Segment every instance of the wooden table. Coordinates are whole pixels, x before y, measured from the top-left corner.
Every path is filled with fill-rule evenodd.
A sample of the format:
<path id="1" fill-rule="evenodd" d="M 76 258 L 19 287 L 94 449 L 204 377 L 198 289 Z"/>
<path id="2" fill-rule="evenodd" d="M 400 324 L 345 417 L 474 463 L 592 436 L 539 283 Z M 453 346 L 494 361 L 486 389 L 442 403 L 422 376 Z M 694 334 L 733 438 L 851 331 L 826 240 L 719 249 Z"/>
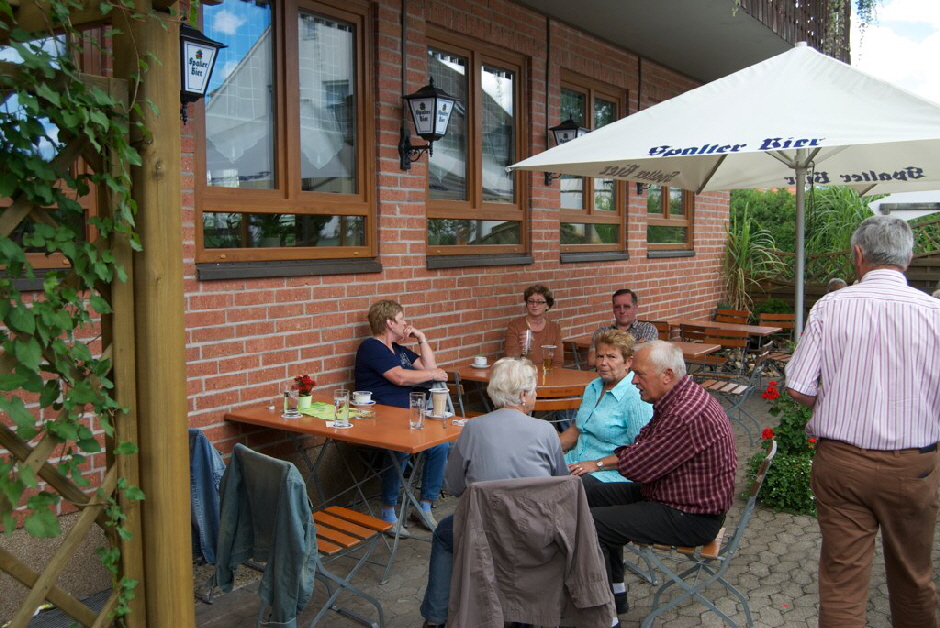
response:
<path id="1" fill-rule="evenodd" d="M 696 342 L 670 341 L 682 350 L 684 359 L 689 360 L 702 357 L 707 354 L 717 351 L 721 348 L 719 344 Z M 580 368 L 579 351 L 581 349 L 589 348 L 592 346 L 593 334 L 586 335 L 565 341 L 571 346 L 576 365 Z"/>
<path id="2" fill-rule="evenodd" d="M 327 421 L 307 415 L 294 419 L 282 418 L 280 409 L 270 407 L 258 407 L 242 408 L 226 413 L 224 420 L 286 431 L 290 433 L 298 449 L 305 461 L 322 499 L 323 495 L 318 472 L 327 448 L 339 442 L 412 454 L 419 456 L 432 447 L 456 440 L 462 428 L 453 425 L 448 421 L 428 419 L 423 430 L 413 430 L 409 429 L 409 409 L 374 405 L 375 418 L 365 420 L 354 418 L 351 410 L 350 415 L 351 428 L 339 429 L 327 426 Z M 418 499 L 412 491 L 417 472 L 406 478 L 395 456 L 389 456 L 402 482 L 403 497 L 399 515 L 400 521 L 406 521 L 410 507 L 419 508 Z M 301 442 L 301 435 L 321 436 L 325 441 L 315 461 L 311 461 Z M 397 532 L 390 550 L 389 560 L 382 582 L 387 581 L 397 550 L 399 539 Z M 347 468 L 362 499 L 366 499 L 361 490 L 361 484 L 371 478 L 356 478 L 347 463 Z M 314 400 L 332 404 L 332 398 L 322 394 L 314 394 Z"/>
<path id="3" fill-rule="evenodd" d="M 708 320 L 686 319 L 669 319 L 667 321 L 671 328 L 677 328 L 683 325 L 692 325 L 705 328 L 735 331 L 744 331 L 751 335 L 763 337 L 782 331 L 781 327 L 738 324 L 734 323 L 725 323 Z"/>
<path id="4" fill-rule="evenodd" d="M 552 389 L 567 388 L 580 386 L 582 390 L 592 381 L 597 378 L 596 373 L 574 369 L 556 367 L 547 371 L 538 367 L 538 381 L 537 390 L 539 395 L 550 396 Z M 468 364 L 453 371 L 461 380 L 488 383 L 490 379 L 491 368 L 476 368 Z"/>

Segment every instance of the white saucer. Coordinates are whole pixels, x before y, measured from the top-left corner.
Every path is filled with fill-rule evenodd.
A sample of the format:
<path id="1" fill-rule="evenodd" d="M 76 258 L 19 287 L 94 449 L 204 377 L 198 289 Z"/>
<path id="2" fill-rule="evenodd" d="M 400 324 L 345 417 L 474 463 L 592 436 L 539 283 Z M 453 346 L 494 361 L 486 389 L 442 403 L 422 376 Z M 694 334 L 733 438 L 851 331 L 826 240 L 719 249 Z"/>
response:
<path id="1" fill-rule="evenodd" d="M 376 404 L 376 401 L 372 400 L 371 400 L 367 402 L 351 402 L 351 405 L 358 407 L 366 407 L 371 406 Z"/>
<path id="2" fill-rule="evenodd" d="M 300 418 L 304 415 L 303 414 L 299 412 L 296 412 L 292 413 L 283 413 L 281 414 L 281 418 L 290 419 L 295 419 Z"/>
<path id="3" fill-rule="evenodd" d="M 470 363 L 473 368 L 478 368 L 483 369 L 488 368 L 492 365 L 487 364 L 483 365 L 479 365 L 474 363 Z"/>
<path id="4" fill-rule="evenodd" d="M 449 418 L 455 415 L 454 413 L 446 411 L 443 416 L 441 416 L 429 413 L 425 414 L 426 418 L 435 419 L 439 420 Z"/>
<path id="5" fill-rule="evenodd" d="M 353 427 L 352 423 L 342 426 L 336 426 L 334 421 L 326 421 L 327 427 L 330 427 L 334 429 L 349 429 Z"/>

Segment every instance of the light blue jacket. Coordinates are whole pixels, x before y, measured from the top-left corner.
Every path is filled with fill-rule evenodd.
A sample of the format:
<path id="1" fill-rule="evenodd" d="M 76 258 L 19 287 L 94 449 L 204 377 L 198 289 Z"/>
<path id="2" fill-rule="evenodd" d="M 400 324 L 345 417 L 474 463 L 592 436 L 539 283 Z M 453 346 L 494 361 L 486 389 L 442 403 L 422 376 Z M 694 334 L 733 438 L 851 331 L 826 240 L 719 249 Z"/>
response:
<path id="1" fill-rule="evenodd" d="M 225 592 L 232 591 L 235 567 L 249 558 L 266 563 L 258 594 L 271 609 L 270 621 L 265 625 L 296 628 L 296 618 L 308 602 L 313 591 L 317 554 L 315 529 L 304 481 L 294 465 L 253 451 L 237 443 L 221 484 L 221 525 L 217 554 L 216 584 Z"/>
<path id="2" fill-rule="evenodd" d="M 637 387 L 632 383 L 633 375 L 631 370 L 611 391 L 603 391 L 603 380 L 598 378 L 590 383 L 586 388 L 574 423 L 581 433 L 574 447 L 565 454 L 566 463 L 595 460 L 613 454 L 615 447 L 632 444 L 639 432 L 652 419 L 653 407 L 641 399 Z M 595 472 L 591 475 L 603 482 L 630 481 L 615 470 Z M 598 404 L 599 395 L 604 396 Z"/>

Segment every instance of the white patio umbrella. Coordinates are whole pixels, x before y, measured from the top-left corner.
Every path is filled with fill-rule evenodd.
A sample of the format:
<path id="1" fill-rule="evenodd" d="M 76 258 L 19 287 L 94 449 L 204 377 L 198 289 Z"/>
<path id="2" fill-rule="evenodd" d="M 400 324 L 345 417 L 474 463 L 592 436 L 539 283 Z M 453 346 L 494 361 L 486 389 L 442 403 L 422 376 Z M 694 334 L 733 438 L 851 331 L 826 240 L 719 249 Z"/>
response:
<path id="1" fill-rule="evenodd" d="M 512 168 L 594 177 L 609 177 L 696 191 L 796 187 L 796 323 L 798 334 L 803 328 L 804 223 L 804 194 L 807 171 L 817 185 L 847 185 L 867 194 L 939 188 L 940 178 L 940 106 L 820 53 L 802 43 L 791 50 L 690 91 L 515 164 Z"/>

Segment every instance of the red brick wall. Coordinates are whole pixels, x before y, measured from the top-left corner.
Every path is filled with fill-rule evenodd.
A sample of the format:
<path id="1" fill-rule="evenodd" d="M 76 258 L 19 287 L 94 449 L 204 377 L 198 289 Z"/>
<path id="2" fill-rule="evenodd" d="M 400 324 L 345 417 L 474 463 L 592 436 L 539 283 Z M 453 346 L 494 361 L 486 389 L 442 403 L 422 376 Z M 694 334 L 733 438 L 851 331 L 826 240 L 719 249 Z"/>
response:
<path id="1" fill-rule="evenodd" d="M 381 274 L 216 281 L 198 281 L 194 264 L 193 137 L 184 135 L 183 211 L 185 264 L 187 369 L 191 426 L 207 429 L 209 437 L 227 452 L 237 439 L 254 446 L 281 439 L 279 434 L 224 424 L 225 409 L 271 402 L 295 374 L 310 373 L 325 388 L 352 382 L 352 367 L 357 344 L 367 336 L 366 310 L 378 298 L 394 298 L 404 305 L 407 317 L 426 332 L 444 368 L 479 354 L 499 355 L 507 320 L 523 313 L 522 292 L 530 283 L 543 283 L 553 290 L 557 304 L 550 314 L 572 336 L 586 333 L 612 318 L 609 297 L 614 290 L 628 286 L 641 294 L 641 316 L 705 315 L 717 304 L 721 291 L 719 272 L 727 212 L 727 194 L 710 193 L 697 196 L 694 223 L 694 257 L 647 259 L 645 198 L 631 194 L 628 222 L 628 262 L 559 263 L 558 185 L 546 187 L 539 172 L 526 175 L 531 205 L 531 236 L 534 265 L 425 270 L 425 230 L 426 162 L 422 158 L 408 173 L 399 170 L 397 146 L 401 115 L 401 5 L 398 0 L 375 2 L 375 72 L 379 251 Z M 682 75 L 507 0 L 408 1 L 407 84 L 412 91 L 427 82 L 425 32 L 428 24 L 487 42 L 528 58 L 527 110 L 530 154 L 546 149 L 547 127 L 558 121 L 559 79 L 562 68 L 626 90 L 630 113 L 697 85 Z M 546 117 L 546 65 L 549 91 Z M 200 128 L 190 124 L 183 133 Z"/>

